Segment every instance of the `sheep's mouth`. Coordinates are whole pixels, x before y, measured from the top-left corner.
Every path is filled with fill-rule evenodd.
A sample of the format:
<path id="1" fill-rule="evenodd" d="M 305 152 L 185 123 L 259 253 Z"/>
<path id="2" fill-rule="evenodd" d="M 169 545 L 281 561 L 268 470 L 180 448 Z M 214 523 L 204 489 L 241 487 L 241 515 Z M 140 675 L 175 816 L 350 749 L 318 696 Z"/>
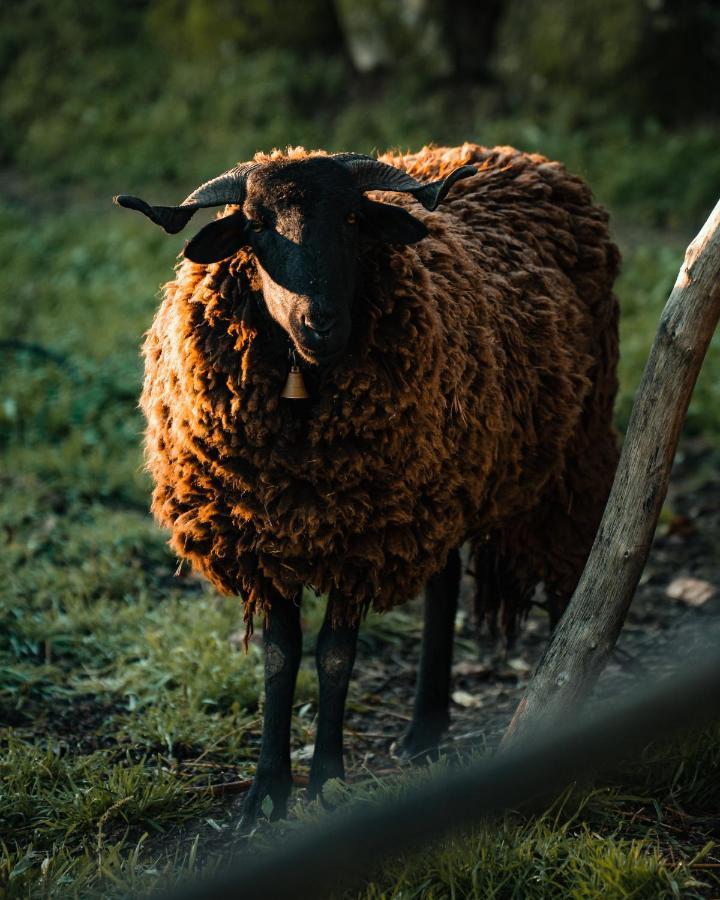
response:
<path id="1" fill-rule="evenodd" d="M 334 349 L 324 349 L 310 348 L 296 341 L 295 344 L 298 355 L 306 362 L 313 366 L 325 368 L 335 365 L 341 359 L 345 352 L 345 346 L 343 345 Z"/>
<path id="2" fill-rule="evenodd" d="M 323 336 L 315 335 L 308 337 L 306 328 L 304 333 L 297 333 L 291 335 L 298 356 L 308 364 L 319 367 L 328 367 L 337 363 L 346 352 L 349 336 L 344 329 L 334 329 Z"/>

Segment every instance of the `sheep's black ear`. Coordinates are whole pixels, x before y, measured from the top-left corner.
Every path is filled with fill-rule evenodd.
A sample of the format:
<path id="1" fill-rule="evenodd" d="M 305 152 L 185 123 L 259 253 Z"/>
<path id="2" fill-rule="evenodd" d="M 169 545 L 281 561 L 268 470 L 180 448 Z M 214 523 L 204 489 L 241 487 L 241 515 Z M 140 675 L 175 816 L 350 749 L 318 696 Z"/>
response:
<path id="1" fill-rule="evenodd" d="M 428 236 L 428 230 L 424 224 L 404 209 L 396 205 L 377 202 L 363 198 L 361 209 L 361 223 L 363 228 L 370 237 L 393 244 L 413 244 Z"/>
<path id="2" fill-rule="evenodd" d="M 207 264 L 223 260 L 237 252 L 246 242 L 246 220 L 242 212 L 238 211 L 230 215 L 214 221 L 202 228 L 186 245 L 183 252 L 185 257 L 195 263 Z"/>

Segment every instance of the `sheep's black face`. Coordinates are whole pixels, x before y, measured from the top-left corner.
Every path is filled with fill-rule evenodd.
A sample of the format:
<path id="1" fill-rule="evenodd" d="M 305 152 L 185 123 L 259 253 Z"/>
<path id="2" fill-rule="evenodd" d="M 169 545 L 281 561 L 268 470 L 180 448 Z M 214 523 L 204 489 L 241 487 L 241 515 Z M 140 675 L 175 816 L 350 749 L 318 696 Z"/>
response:
<path id="1" fill-rule="evenodd" d="M 311 159 L 285 165 L 265 167 L 249 178 L 247 196 L 243 209 L 247 222 L 247 234 L 257 260 L 264 297 L 269 313 L 287 332 L 301 357 L 311 364 L 330 365 L 344 353 L 350 337 L 352 305 L 356 286 L 356 263 L 360 241 L 359 211 L 362 195 L 354 188 L 350 174 L 339 164 L 323 159 Z"/>
<path id="2" fill-rule="evenodd" d="M 342 356 L 350 341 L 352 308 L 355 298 L 360 243 L 364 236 L 406 245 L 427 236 L 426 227 L 401 207 L 370 201 L 363 195 L 348 168 L 328 157 L 312 157 L 299 160 L 284 160 L 265 164 L 249 174 L 242 210 L 208 225 L 187 245 L 185 256 L 202 263 L 224 258 L 243 245 L 250 245 L 255 255 L 262 282 L 262 290 L 269 314 L 289 335 L 300 357 L 312 365 L 332 365 Z"/>

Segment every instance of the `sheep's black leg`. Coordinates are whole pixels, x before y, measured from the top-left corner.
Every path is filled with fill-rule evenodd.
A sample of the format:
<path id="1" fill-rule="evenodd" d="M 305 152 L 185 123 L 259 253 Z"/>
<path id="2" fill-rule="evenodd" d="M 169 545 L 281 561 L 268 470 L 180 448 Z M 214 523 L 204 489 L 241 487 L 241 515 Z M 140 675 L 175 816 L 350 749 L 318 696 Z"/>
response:
<path id="1" fill-rule="evenodd" d="M 319 702 L 315 748 L 311 768 L 309 793 L 312 798 L 321 793 L 323 785 L 329 778 L 344 778 L 343 747 L 343 724 L 346 698 L 355 658 L 359 625 L 333 627 L 332 622 L 334 605 L 343 601 L 330 598 L 328 602 L 324 621 L 317 642 L 316 658 L 319 683 Z"/>
<path id="2" fill-rule="evenodd" d="M 263 633 L 265 652 L 265 704 L 260 754 L 253 784 L 244 802 L 242 824 L 251 825 L 259 815 L 266 796 L 272 801 L 271 819 L 285 816 L 292 785 L 290 750 L 290 734 L 293 698 L 302 649 L 302 640 L 299 604 L 278 596 L 270 609 Z"/>
<path id="3" fill-rule="evenodd" d="M 453 549 L 443 571 L 431 578 L 426 587 L 424 626 L 412 721 L 398 748 L 399 755 L 408 759 L 432 755 L 450 723 L 449 709 L 454 625 L 458 599 L 461 569 L 459 551 Z"/>

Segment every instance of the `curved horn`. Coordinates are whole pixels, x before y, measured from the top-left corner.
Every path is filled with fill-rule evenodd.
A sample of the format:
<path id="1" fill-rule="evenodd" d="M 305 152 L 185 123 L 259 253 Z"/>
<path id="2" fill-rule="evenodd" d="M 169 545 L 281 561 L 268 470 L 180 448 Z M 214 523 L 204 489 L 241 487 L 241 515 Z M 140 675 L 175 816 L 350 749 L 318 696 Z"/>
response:
<path id="1" fill-rule="evenodd" d="M 150 205 L 140 198 L 127 195 L 117 195 L 112 201 L 121 206 L 141 212 L 170 234 L 179 233 L 198 209 L 224 205 L 229 203 L 238 204 L 242 202 L 245 196 L 246 181 L 250 173 L 262 164 L 254 162 L 246 162 L 238 165 L 217 177 L 201 185 L 194 191 L 178 206 L 171 207 Z"/>
<path id="2" fill-rule="evenodd" d="M 456 169 L 444 178 L 437 181 L 424 183 L 418 181 L 403 170 L 361 154 L 347 153 L 333 154 L 333 159 L 346 165 L 355 176 L 356 183 L 362 191 L 381 190 L 411 193 L 429 211 L 435 210 L 455 182 L 477 174 L 476 166 L 464 165 Z"/>

